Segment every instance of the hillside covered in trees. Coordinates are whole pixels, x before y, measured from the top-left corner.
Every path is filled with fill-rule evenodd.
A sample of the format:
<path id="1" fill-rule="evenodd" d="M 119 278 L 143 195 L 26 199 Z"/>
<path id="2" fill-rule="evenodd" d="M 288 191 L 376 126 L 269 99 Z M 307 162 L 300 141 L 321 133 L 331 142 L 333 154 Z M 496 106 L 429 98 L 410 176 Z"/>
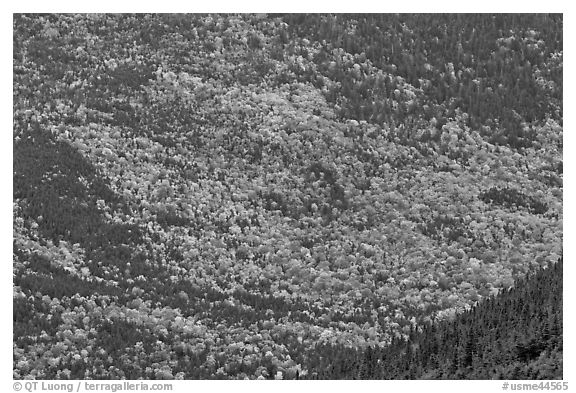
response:
<path id="1" fill-rule="evenodd" d="M 563 347 L 562 310 L 562 259 L 558 262 L 517 281 L 514 287 L 481 302 L 452 320 L 423 326 L 412 330 L 406 337 L 395 339 L 386 348 L 370 347 L 360 350 L 327 345 L 318 351 L 313 361 L 314 377 L 325 379 L 519 379 L 527 380 L 534 379 L 542 380 L 562 379 L 562 351 Z"/>
<path id="2" fill-rule="evenodd" d="M 336 15 L 54 14 L 14 15 L 13 24 L 13 186 L 14 378 L 63 379 L 302 379 L 315 378 L 545 379 L 562 378 L 563 107 L 562 102 L 563 46 L 561 15 L 531 14 L 497 15 L 405 14 Z"/>

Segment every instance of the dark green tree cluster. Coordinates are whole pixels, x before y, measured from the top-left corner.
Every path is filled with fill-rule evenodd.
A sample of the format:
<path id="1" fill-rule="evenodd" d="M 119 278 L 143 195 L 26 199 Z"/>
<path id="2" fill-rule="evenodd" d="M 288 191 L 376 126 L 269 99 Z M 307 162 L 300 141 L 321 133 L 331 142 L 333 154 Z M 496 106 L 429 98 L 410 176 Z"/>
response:
<path id="1" fill-rule="evenodd" d="M 523 192 L 513 188 L 507 187 L 501 188 L 493 187 L 488 190 L 481 193 L 479 197 L 481 200 L 487 203 L 494 203 L 509 208 L 514 207 L 521 208 L 525 208 L 533 214 L 544 214 L 547 210 L 547 206 L 536 198 L 534 196 L 526 195 Z"/>
<path id="2" fill-rule="evenodd" d="M 494 142 L 520 148 L 530 146 L 535 136 L 529 124 L 544 120 L 547 116 L 562 121 L 562 14 L 374 14 L 312 15 L 291 14 L 282 16 L 288 24 L 291 37 L 312 38 L 323 44 L 314 59 L 321 74 L 340 83 L 326 93 L 330 100 L 340 103 L 342 117 L 384 124 L 400 125 L 413 124 L 417 126 L 435 117 L 438 128 L 462 112 L 468 114 L 467 124 L 475 128 L 484 128 Z M 362 74 L 366 61 L 385 71 L 380 74 Z M 302 77 L 316 84 L 324 84 L 312 74 L 301 71 Z M 353 59 L 345 59 L 334 54 L 342 49 L 353 55 Z M 415 97 L 404 92 L 411 89 L 409 85 L 415 87 Z M 354 71 L 354 64 L 360 64 L 360 68 Z"/>

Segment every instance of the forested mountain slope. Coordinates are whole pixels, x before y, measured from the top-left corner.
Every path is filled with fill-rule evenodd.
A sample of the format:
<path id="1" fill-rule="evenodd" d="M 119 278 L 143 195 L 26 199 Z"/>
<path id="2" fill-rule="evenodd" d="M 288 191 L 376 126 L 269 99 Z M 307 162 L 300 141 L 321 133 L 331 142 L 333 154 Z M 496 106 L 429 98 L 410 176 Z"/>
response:
<path id="1" fill-rule="evenodd" d="M 557 262 L 562 255 L 563 142 L 562 137 L 562 17 L 558 15 L 177 15 L 16 15 L 13 22 L 14 170 L 14 378 L 325 378 L 315 360 L 322 348 L 363 358 L 371 352 L 402 351 L 403 340 L 433 322 L 441 332 L 453 321 L 479 329 L 484 322 L 469 322 L 470 315 L 455 316 L 498 293 L 506 295 L 517 279 Z M 358 374 L 352 366 L 328 377 L 493 378 L 491 372 L 470 374 L 464 368 L 478 365 L 480 357 L 475 351 L 448 371 L 414 358 L 406 368 L 406 355 L 393 372 L 378 366 Z M 529 345 L 525 359 L 501 358 L 497 376 L 561 376 L 561 346 L 547 341 L 546 354 L 556 360 L 549 374 L 538 375 L 522 367 L 534 360 Z M 547 297 L 536 312 L 557 328 L 562 308 L 549 308 Z M 527 329 L 520 338 L 502 341 L 503 345 L 522 345 L 537 336 Z M 462 328 L 457 326 L 442 339 L 455 340 Z M 457 355 L 438 349 L 437 361 Z M 415 354 L 418 340 L 408 345 Z"/>
<path id="2" fill-rule="evenodd" d="M 323 346 L 317 350 L 315 360 L 308 362 L 314 370 L 311 376 L 324 379 L 524 379 L 537 379 L 541 380 L 562 379 L 562 351 L 563 347 L 562 308 L 562 259 L 559 262 L 517 281 L 514 287 L 477 304 L 451 321 L 430 324 L 416 328 L 406 338 L 396 339 L 386 348 L 369 347 L 361 351 L 331 346 Z"/>

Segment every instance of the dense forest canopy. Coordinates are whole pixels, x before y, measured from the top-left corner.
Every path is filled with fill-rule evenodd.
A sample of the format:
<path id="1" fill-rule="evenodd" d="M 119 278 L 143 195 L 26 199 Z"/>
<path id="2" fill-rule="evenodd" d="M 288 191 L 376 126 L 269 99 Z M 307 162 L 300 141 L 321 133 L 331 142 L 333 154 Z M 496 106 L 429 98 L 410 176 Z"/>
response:
<path id="1" fill-rule="evenodd" d="M 531 14 L 327 14 L 211 15 L 189 14 L 15 14 L 13 21 L 13 186 L 14 378 L 63 379 L 145 379 L 464 378 L 549 379 L 562 378 L 563 130 L 563 15 Z"/>

